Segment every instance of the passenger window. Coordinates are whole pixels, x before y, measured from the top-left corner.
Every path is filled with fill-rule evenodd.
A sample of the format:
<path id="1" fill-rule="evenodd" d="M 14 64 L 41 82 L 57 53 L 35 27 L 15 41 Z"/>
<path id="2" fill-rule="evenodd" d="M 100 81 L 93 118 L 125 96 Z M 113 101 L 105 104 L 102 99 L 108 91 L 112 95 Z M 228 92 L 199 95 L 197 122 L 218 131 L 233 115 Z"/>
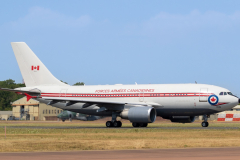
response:
<path id="1" fill-rule="evenodd" d="M 226 91 L 225 93 L 224 91 L 224 95 L 227 95 Z"/>
<path id="2" fill-rule="evenodd" d="M 223 91 L 222 93 L 221 91 L 219 95 L 223 95 Z"/>

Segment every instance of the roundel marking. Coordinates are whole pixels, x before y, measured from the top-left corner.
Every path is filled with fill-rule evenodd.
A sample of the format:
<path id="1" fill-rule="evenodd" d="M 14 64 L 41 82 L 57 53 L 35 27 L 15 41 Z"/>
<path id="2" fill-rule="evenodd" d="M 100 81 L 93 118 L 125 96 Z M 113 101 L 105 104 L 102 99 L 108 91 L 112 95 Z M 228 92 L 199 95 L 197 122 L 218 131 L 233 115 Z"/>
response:
<path id="1" fill-rule="evenodd" d="M 216 105 L 217 104 L 219 99 L 218 98 L 216 95 L 211 95 L 210 97 L 209 95 L 208 102 L 212 105 Z"/>

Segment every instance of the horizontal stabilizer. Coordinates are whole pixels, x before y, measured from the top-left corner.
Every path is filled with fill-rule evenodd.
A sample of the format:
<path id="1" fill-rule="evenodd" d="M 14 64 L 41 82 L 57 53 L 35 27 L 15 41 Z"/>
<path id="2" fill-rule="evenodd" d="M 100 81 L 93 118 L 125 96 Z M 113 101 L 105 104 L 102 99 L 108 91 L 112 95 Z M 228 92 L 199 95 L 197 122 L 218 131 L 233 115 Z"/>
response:
<path id="1" fill-rule="evenodd" d="M 18 94 L 26 95 L 25 94 L 25 93 L 31 95 L 32 96 L 36 95 L 40 95 L 40 92 L 34 91 L 29 91 L 14 89 L 4 88 L 0 88 L 0 90 L 14 92 Z"/>

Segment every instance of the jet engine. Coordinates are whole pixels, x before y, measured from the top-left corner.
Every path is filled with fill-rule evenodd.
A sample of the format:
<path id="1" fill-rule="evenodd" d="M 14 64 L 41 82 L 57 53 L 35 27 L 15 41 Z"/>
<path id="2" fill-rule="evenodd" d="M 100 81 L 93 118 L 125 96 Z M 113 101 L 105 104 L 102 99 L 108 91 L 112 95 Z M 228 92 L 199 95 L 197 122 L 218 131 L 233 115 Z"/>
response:
<path id="1" fill-rule="evenodd" d="M 186 123 L 191 123 L 195 121 L 195 116 L 173 116 L 170 118 L 171 122 Z"/>
<path id="2" fill-rule="evenodd" d="M 127 110 L 123 110 L 120 114 L 120 116 L 121 118 L 130 120 L 131 122 L 146 123 L 153 123 L 155 121 L 156 117 L 156 110 L 152 107 L 140 106 L 142 107 L 133 107 Z"/>

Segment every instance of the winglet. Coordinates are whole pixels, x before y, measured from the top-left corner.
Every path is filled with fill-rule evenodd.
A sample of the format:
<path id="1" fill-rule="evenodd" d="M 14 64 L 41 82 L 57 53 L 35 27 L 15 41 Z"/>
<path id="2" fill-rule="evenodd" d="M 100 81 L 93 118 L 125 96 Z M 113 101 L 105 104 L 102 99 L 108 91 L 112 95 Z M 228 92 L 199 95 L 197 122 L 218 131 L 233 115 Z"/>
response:
<path id="1" fill-rule="evenodd" d="M 33 99 L 33 97 L 26 93 L 24 93 L 27 97 L 27 101 L 29 101 L 32 97 Z"/>

